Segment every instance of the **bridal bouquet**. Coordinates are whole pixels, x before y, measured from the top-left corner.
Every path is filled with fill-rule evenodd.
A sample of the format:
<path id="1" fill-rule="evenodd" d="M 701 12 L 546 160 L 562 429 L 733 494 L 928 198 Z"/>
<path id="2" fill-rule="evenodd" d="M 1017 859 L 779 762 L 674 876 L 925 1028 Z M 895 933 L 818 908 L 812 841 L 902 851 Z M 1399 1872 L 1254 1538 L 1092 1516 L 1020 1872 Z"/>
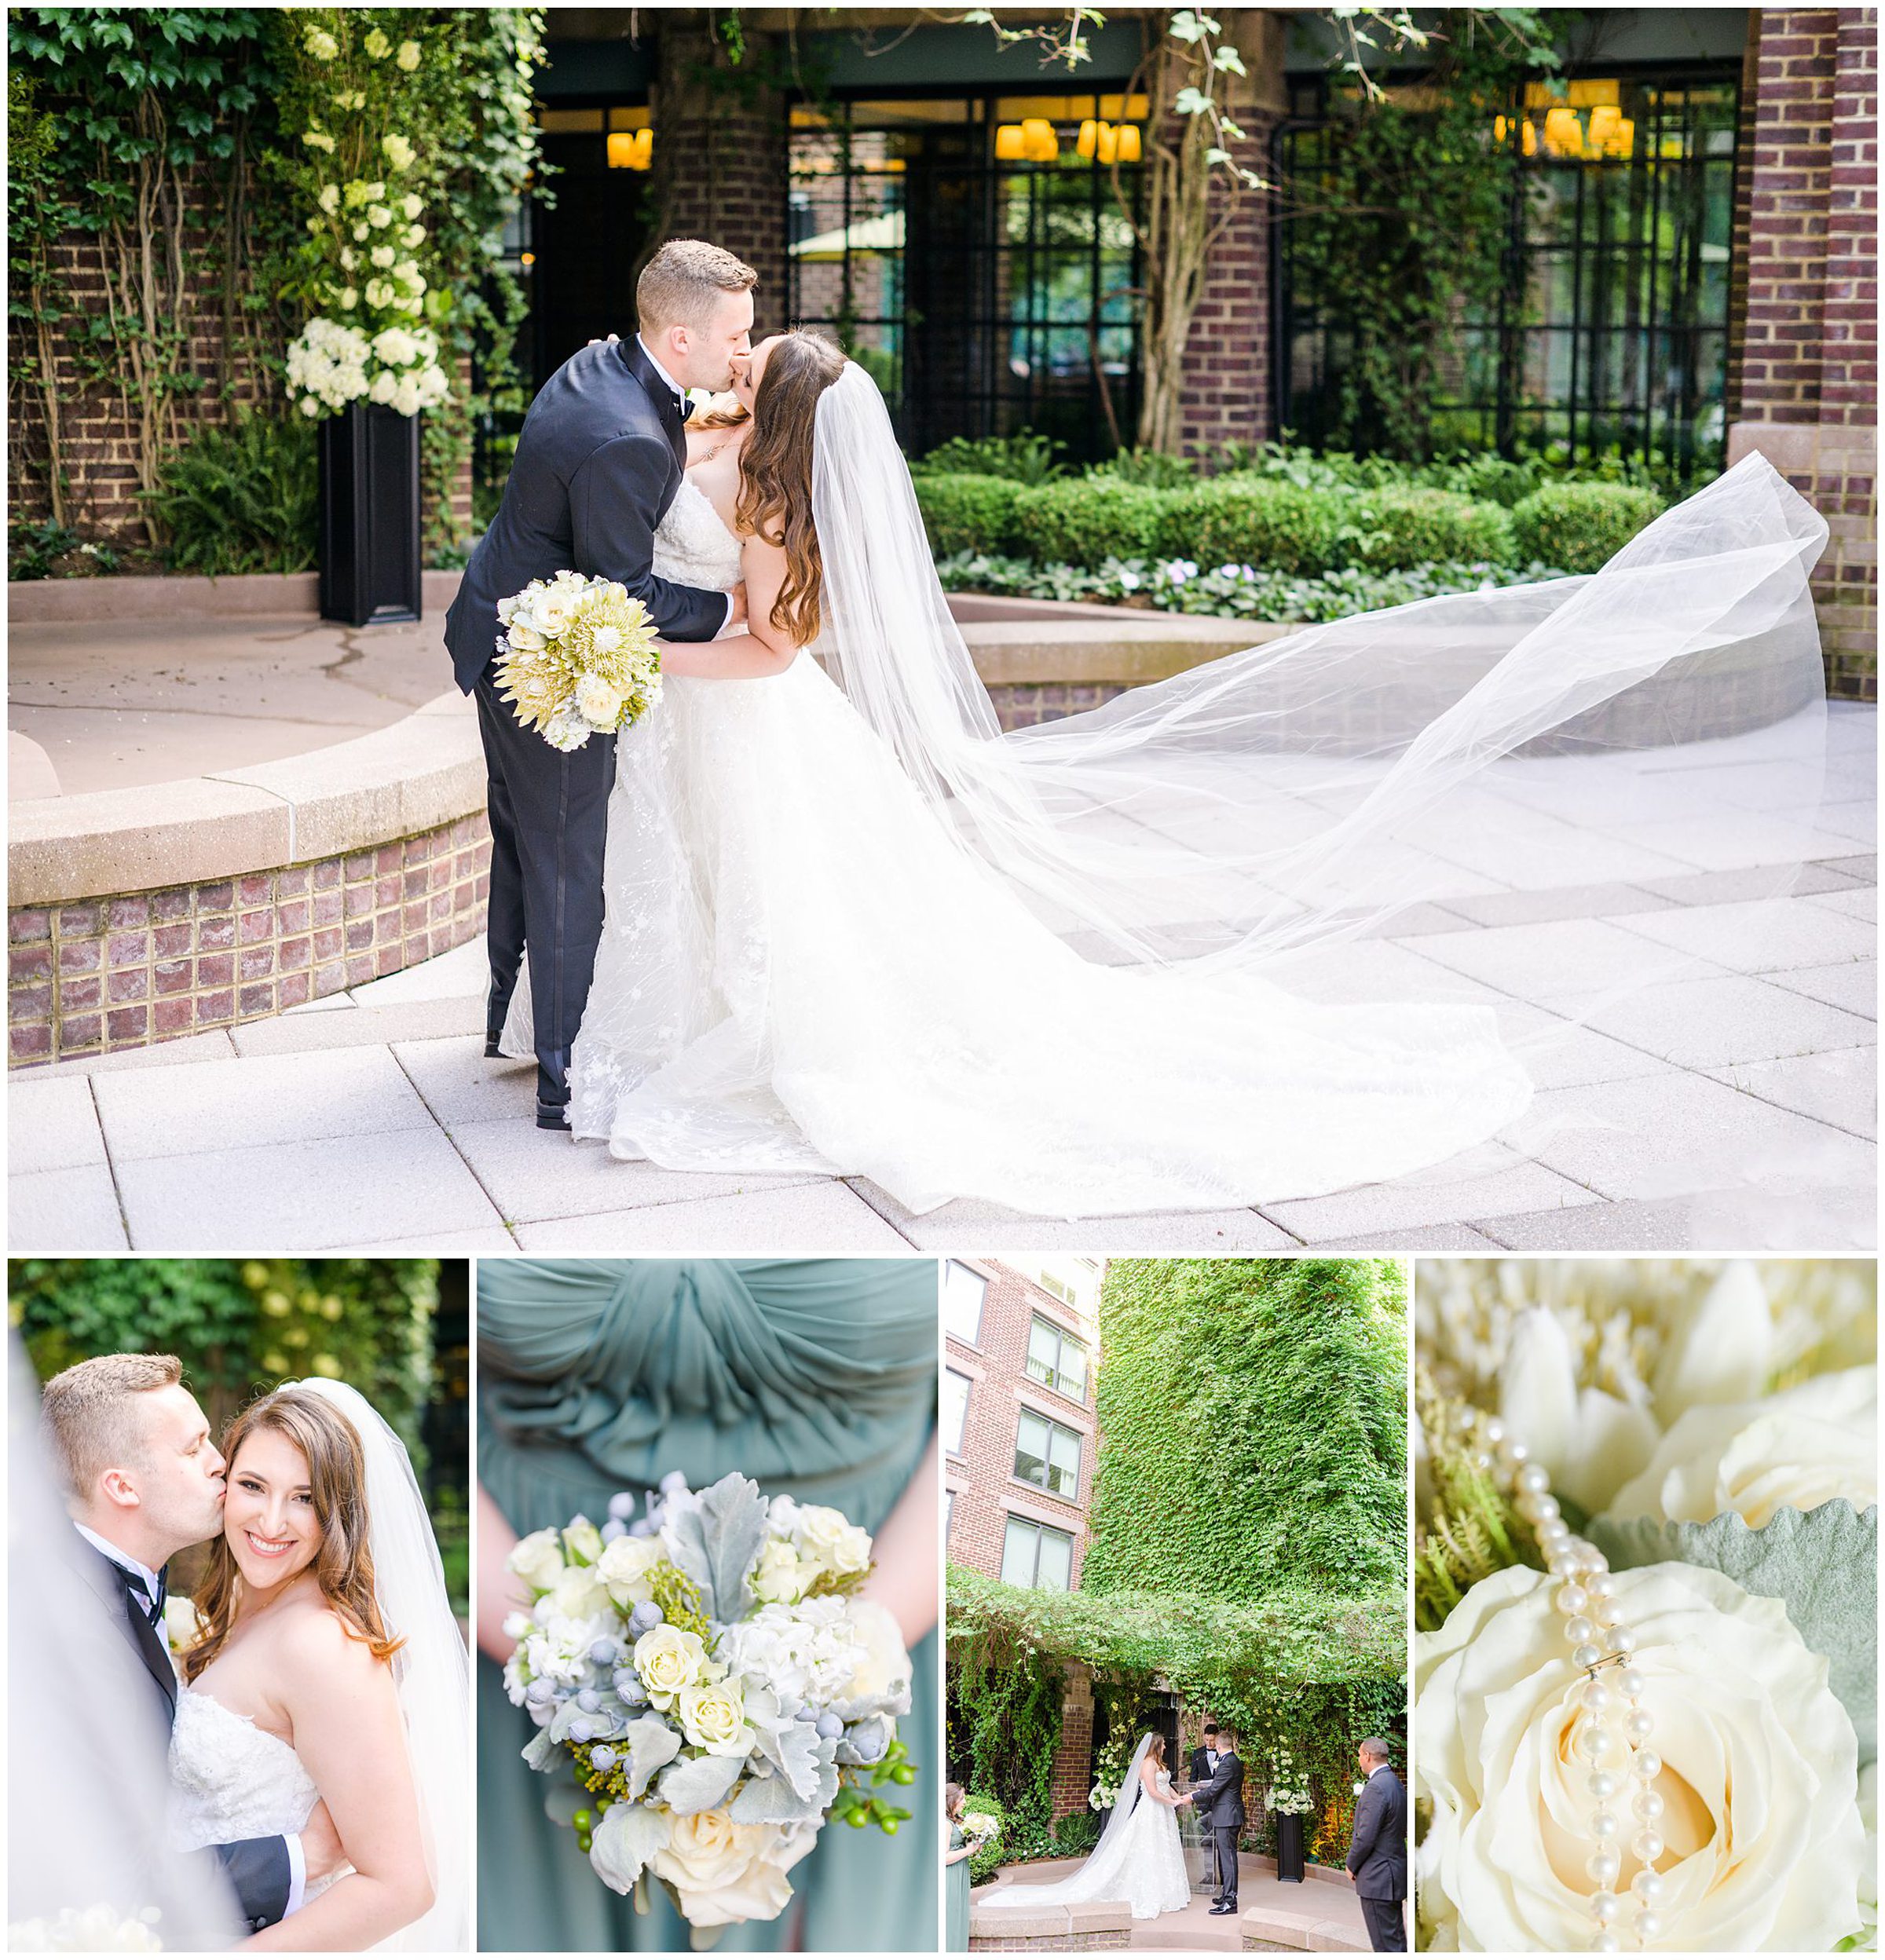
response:
<path id="1" fill-rule="evenodd" d="M 497 637 L 498 683 L 522 726 L 536 729 L 552 747 L 566 752 L 580 748 L 595 733 L 613 733 L 643 715 L 659 697 L 661 681 L 659 648 L 645 607 L 618 583 L 563 570 L 497 602 L 498 617 L 506 630 Z"/>
<path id="2" fill-rule="evenodd" d="M 1417 1908 L 1422 1947 L 1452 1950 L 1826 1951 L 1876 1946 L 1876 1275 L 1869 1261 L 1422 1262 L 1417 1280 L 1415 1735 Z"/>
<path id="3" fill-rule="evenodd" d="M 880 1793 L 914 1780 L 895 1720 L 911 1707 L 911 1663 L 892 1618 L 880 1606 L 855 1596 L 871 1568 L 870 1537 L 833 1508 L 763 1497 L 755 1483 L 734 1473 L 697 1494 L 673 1472 L 643 1502 L 620 1493 L 600 1529 L 583 1517 L 522 1539 L 509 1562 L 533 1593 L 531 1610 L 512 1614 L 505 1631 L 518 1644 L 503 1672 L 508 1695 L 538 1725 L 524 1758 L 546 1774 L 568 1764 L 590 1798 L 569 1819 L 601 1881 L 645 1909 L 648 1880 L 657 1881 L 695 1929 L 776 1918 L 792 1896 L 788 1876 L 832 1818 L 893 1834 L 910 1815 Z"/>
<path id="4" fill-rule="evenodd" d="M 964 1808 L 957 1821 L 965 1843 L 972 1851 L 979 1852 L 998 1839 L 1002 1828 L 1001 1818 L 987 1808 Z M 972 1805 L 985 1805 L 987 1800 L 972 1797 L 968 1801 Z"/>

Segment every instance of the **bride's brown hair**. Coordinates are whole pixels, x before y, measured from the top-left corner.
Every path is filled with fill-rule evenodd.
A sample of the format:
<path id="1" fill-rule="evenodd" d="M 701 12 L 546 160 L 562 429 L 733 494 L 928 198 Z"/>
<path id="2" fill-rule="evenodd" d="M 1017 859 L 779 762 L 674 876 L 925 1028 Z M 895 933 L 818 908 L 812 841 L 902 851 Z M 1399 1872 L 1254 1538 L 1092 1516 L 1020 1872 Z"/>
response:
<path id="1" fill-rule="evenodd" d="M 1155 1732 L 1151 1737 L 1147 1755 L 1162 1767 L 1165 1762 L 1166 1750 L 1165 1739 L 1162 1734 Z"/>
<path id="2" fill-rule="evenodd" d="M 227 1475 L 233 1477 L 242 1443 L 258 1431 L 279 1433 L 298 1450 L 306 1462 L 313 1506 L 323 1535 L 312 1568 L 326 1603 L 353 1636 L 367 1643 L 375 1660 L 387 1661 L 404 1642 L 388 1633 L 377 1603 L 370 1546 L 364 1454 L 357 1432 L 347 1417 L 326 1400 L 291 1387 L 264 1395 L 236 1417 L 223 1442 Z M 219 1533 L 209 1548 L 207 1573 L 196 1600 L 201 1631 L 181 1660 L 185 1679 L 192 1683 L 218 1656 L 232 1627 L 240 1575 L 226 1537 Z"/>
<path id="3" fill-rule="evenodd" d="M 771 623 L 800 647 L 815 641 L 820 628 L 822 566 L 812 510 L 812 452 L 818 400 L 843 371 L 846 357 L 836 344 L 818 335 L 798 329 L 780 335 L 769 353 L 755 400 L 752 426 L 741 455 L 741 487 L 735 513 L 738 527 L 785 550 L 787 573 L 770 615 Z"/>

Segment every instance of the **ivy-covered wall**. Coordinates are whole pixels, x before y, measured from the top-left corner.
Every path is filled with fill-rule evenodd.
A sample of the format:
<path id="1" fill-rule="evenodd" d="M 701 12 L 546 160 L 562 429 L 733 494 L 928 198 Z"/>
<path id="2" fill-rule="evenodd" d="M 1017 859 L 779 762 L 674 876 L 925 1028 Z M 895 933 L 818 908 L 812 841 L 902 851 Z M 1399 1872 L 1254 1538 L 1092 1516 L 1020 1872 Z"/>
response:
<path id="1" fill-rule="evenodd" d="M 1125 1589 L 1250 1600 L 1300 1586 L 1353 1596 L 1400 1585 L 1406 1567 L 1406 1281 L 1395 1261 L 1307 1259 L 1113 1261 L 1103 1292 L 1096 1408 L 1103 1436 L 1083 1586 L 1096 1593 Z"/>

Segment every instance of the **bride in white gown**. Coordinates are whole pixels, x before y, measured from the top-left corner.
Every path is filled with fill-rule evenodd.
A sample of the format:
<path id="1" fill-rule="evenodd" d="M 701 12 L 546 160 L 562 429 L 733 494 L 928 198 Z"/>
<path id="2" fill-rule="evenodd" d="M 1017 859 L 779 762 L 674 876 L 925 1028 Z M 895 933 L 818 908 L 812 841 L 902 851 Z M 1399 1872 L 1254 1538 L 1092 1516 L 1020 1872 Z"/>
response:
<path id="1" fill-rule="evenodd" d="M 1597 576 L 1428 602 L 1255 647 L 1061 722 L 1004 736 L 938 585 L 908 477 L 877 387 L 822 338 L 798 332 L 763 342 L 736 382 L 750 423 L 705 439 L 656 538 L 656 571 L 696 587 L 748 586 L 751 635 L 668 649 L 661 705 L 620 739 L 605 870 L 606 919 L 571 1070 L 571 1130 L 625 1158 L 697 1172 L 862 1174 L 915 1213 L 962 1197 L 1059 1216 L 1252 1205 L 1390 1179 L 1441 1162 L 1515 1123 L 1532 1091 L 1489 1005 L 1444 997 L 1451 976 L 1411 959 L 1440 997 L 1361 1004 L 1306 998 L 1272 978 L 1440 888 L 1489 889 L 1474 867 L 1500 847 L 1552 883 L 1570 883 L 1668 867 L 1638 836 L 1689 814 L 1682 740 L 1719 759 L 1814 762 L 1822 737 L 1823 695 L 1806 575 L 1825 533 L 1817 516 L 1758 457 L 1664 517 Z M 504 1051 L 531 1053 L 526 987 L 511 1005 Z M 1583 852 L 1570 874 L 1533 863 L 1539 850 Z"/>
<path id="2" fill-rule="evenodd" d="M 1164 1760 L 1163 1738 L 1148 1734 L 1137 1747 L 1099 1844 L 1077 1872 L 1067 1879 L 1043 1886 L 1020 1882 L 1001 1886 L 976 1900 L 977 1911 L 1020 1910 L 1100 1900 L 1126 1903 L 1134 1919 L 1148 1919 L 1187 1908 L 1192 1897 L 1176 1813 L 1191 1800 L 1175 1794 Z"/>
<path id="3" fill-rule="evenodd" d="M 228 1497 L 207 1581 L 198 1596 L 199 1636 L 184 1651 L 170 1748 L 170 1842 L 176 1851 L 301 1832 L 317 1802 L 327 1801 L 348 1862 L 328 1880 L 309 1882 L 300 1908 L 244 1944 L 275 1950 L 468 1950 L 468 1669 L 421 1494 L 402 1444 L 362 1396 L 346 1385 L 313 1379 L 287 1384 L 238 1417 L 228 1439 Z"/>

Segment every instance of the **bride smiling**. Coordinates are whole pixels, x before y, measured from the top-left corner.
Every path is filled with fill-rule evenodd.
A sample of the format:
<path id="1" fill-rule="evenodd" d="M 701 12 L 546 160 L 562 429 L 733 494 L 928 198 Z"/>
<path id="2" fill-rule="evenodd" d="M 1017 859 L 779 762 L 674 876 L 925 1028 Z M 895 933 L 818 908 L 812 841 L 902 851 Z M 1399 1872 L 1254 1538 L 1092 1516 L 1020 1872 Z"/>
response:
<path id="1" fill-rule="evenodd" d="M 364 1399 L 345 1385 L 313 1380 L 284 1385 L 243 1410 L 225 1436 L 226 1483 L 221 1534 L 210 1542 L 207 1576 L 196 1598 L 196 1631 L 184 1647 L 170 1756 L 173 1838 L 179 1851 L 301 1830 L 317 1804 L 326 1805 L 346 1861 L 333 1875 L 310 1882 L 304 1904 L 243 1944 L 268 1951 L 461 1950 L 467 1944 L 465 1883 L 467 1666 L 420 1494 L 402 1444 Z"/>

